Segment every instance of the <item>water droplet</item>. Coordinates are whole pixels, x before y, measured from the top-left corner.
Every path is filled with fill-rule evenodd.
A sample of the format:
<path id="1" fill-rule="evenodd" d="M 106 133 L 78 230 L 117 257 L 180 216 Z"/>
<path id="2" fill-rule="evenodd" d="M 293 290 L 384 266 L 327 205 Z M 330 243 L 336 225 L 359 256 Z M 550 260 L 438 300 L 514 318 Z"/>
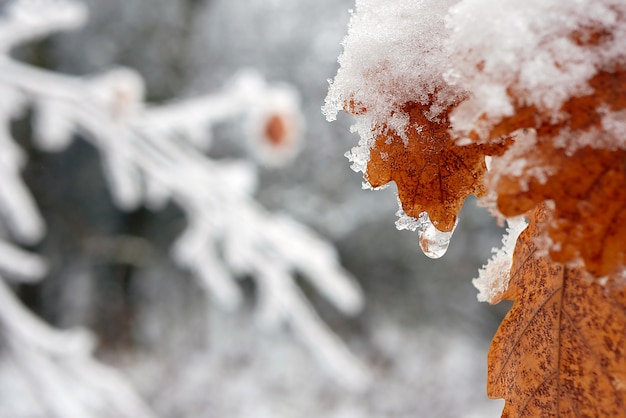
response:
<path id="1" fill-rule="evenodd" d="M 406 229 L 418 232 L 420 246 L 423 252 L 427 257 L 435 259 L 442 257 L 447 251 L 454 229 L 449 232 L 443 232 L 437 229 L 431 222 L 427 213 L 423 211 L 417 219 L 407 215 L 400 209 L 397 214 L 399 218 L 396 222 L 396 227 L 400 230 Z"/>
<path id="2" fill-rule="evenodd" d="M 430 221 L 426 216 L 426 220 L 422 223 L 422 228 L 418 230 L 420 247 L 426 256 L 435 259 L 442 257 L 447 252 L 454 230 L 447 232 L 439 231 Z"/>

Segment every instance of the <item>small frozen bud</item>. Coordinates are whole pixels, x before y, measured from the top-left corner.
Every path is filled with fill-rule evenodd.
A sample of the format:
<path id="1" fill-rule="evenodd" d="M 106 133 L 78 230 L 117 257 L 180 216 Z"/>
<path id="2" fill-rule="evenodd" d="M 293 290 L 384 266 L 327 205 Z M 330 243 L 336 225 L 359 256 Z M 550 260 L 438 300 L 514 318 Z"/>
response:
<path id="1" fill-rule="evenodd" d="M 124 123 L 131 119 L 142 107 L 144 99 L 145 86 L 142 78 L 139 73 L 131 69 L 125 68 L 118 68 L 91 79 L 91 85 L 92 93 L 96 99 L 109 109 L 109 114 L 114 121 L 120 123 Z"/>
<path id="2" fill-rule="evenodd" d="M 251 110 L 248 122 L 248 128 L 247 143 L 250 154 L 263 165 L 270 167 L 278 167 L 283 166 L 292 161 L 300 150 L 303 125 L 303 118 L 300 111 L 297 94 L 287 87 L 269 88 L 267 94 L 263 96 L 263 100 L 259 100 Z"/>

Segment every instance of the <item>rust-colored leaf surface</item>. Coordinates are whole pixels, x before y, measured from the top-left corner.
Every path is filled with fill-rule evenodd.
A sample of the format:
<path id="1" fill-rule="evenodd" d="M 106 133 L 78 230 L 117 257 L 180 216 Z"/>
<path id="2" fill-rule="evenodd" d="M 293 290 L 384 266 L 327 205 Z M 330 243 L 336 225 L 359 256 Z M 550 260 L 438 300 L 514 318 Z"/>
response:
<path id="1" fill-rule="evenodd" d="M 516 301 L 503 321 L 493 340 L 489 355 L 488 396 L 507 400 L 502 417 L 626 417 L 626 282 L 622 271 L 609 278 L 604 286 L 588 277 L 583 269 L 564 267 L 545 256 L 539 256 L 534 240 L 548 220 L 548 214 L 541 207 L 532 216 L 528 227 L 519 238 L 514 254 L 509 287 L 501 298 Z"/>
<path id="2" fill-rule="evenodd" d="M 524 171 L 521 177 L 525 183 L 520 183 L 520 177 L 503 176 L 497 185 L 499 210 L 507 217 L 524 213 L 549 199 L 555 203 L 549 214 L 552 222 L 546 225 L 545 231 L 552 241 L 558 244 L 549 250 L 554 261 L 565 262 L 582 257 L 589 272 L 597 277 L 608 275 L 616 266 L 626 264 L 626 150 L 614 151 L 584 147 L 570 156 L 547 140 L 539 144 L 528 153 L 527 158 L 535 163 L 528 171 L 544 166 L 549 171 L 548 180 L 543 182 Z"/>
<path id="3" fill-rule="evenodd" d="M 382 186 L 392 181 L 396 183 L 403 210 L 408 215 L 416 218 L 423 212 L 427 212 L 431 221 L 441 231 L 448 232 L 453 229 L 456 219 L 466 197 L 470 194 L 481 196 L 485 191 L 483 178 L 486 171 L 485 156 L 503 153 L 505 145 L 498 143 L 494 145 L 474 144 L 463 146 L 457 145 L 449 132 L 450 128 L 447 116 L 435 123 L 424 116 L 430 106 L 416 103 L 407 103 L 402 110 L 409 115 L 410 122 L 406 134 L 408 141 L 404 141 L 401 137 L 391 130 L 386 130 L 376 138 L 375 146 L 370 150 L 370 160 L 367 167 L 366 178 L 373 187 Z"/>
<path id="4" fill-rule="evenodd" d="M 544 202 L 550 200 L 555 204 L 550 216 L 553 221 L 546 229 L 546 233 L 556 245 L 549 251 L 555 261 L 565 262 L 580 257 L 584 260 L 589 272 L 598 277 L 607 274 L 617 266 L 626 263 L 626 151 L 613 145 L 600 146 L 606 142 L 616 144 L 620 139 L 601 129 L 603 112 L 607 109 L 617 111 L 626 109 L 626 71 L 618 70 L 614 72 L 601 72 L 590 81 L 595 93 L 587 96 L 572 98 L 563 106 L 563 110 L 569 117 L 555 123 L 529 108 L 521 108 L 517 114 L 497 125 L 491 135 L 495 137 L 519 128 L 535 128 L 537 135 L 537 144 L 521 157 L 528 162 L 520 173 L 506 173 L 499 175 L 494 187 L 498 195 L 498 208 L 506 217 L 522 214 Z M 573 153 L 567 137 L 563 138 L 563 131 L 574 134 L 587 133 L 594 136 L 595 146 L 578 147 Z M 555 141 L 557 135 L 561 135 L 561 140 Z"/>
<path id="5" fill-rule="evenodd" d="M 555 122 L 551 116 L 542 114 L 536 107 L 524 105 L 520 100 L 515 106 L 515 111 L 513 115 L 503 119 L 490 129 L 490 137 L 496 139 L 504 135 L 509 135 L 514 131 L 521 128 L 536 128 L 540 137 L 551 138 L 560 133 L 562 129 L 567 128 L 573 131 L 588 131 L 592 128 L 601 127 L 604 110 L 618 111 L 626 109 L 626 69 L 618 67 L 610 71 L 600 71 L 593 77 L 588 82 L 592 92 L 590 94 L 571 98 L 564 103 L 561 110 L 567 117 Z M 508 94 L 513 98 L 524 95 L 511 88 Z M 478 135 L 473 131 L 469 136 L 474 139 L 478 139 Z"/>

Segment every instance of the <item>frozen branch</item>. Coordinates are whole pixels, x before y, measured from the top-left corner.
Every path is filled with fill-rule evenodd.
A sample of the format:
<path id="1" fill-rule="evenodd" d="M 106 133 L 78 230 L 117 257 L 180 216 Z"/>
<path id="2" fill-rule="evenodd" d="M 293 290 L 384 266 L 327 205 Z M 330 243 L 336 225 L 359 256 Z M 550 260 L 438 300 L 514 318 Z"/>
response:
<path id="1" fill-rule="evenodd" d="M 0 6 L 1 13 L 0 20 L 0 50 L 4 53 L 19 44 L 37 39 L 58 31 L 69 30 L 81 27 L 87 21 L 87 11 L 84 5 L 78 2 L 65 0 L 9 0 Z"/>
<path id="2" fill-rule="evenodd" d="M 164 105 L 148 106 L 143 101 L 144 88 L 141 76 L 133 70 L 120 68 L 95 77 L 68 76 L 37 68 L 14 60 L 6 54 L 9 47 L 52 31 L 72 28 L 81 22 L 80 7 L 69 1 L 58 1 L 69 11 L 50 20 L 28 1 L 16 1 L 0 23 L 0 34 L 16 33 L 1 40 L 5 55 L 0 57 L 0 89 L 17 98 L 3 115 L 4 126 L 25 105 L 31 105 L 35 111 L 33 128 L 37 143 L 43 150 L 63 150 L 77 132 L 98 149 L 115 204 L 125 211 L 143 204 L 154 209 L 169 199 L 179 206 L 187 216 L 189 226 L 174 246 L 173 257 L 178 264 L 194 273 L 204 288 L 225 308 L 235 309 L 243 300 L 236 278 L 247 273 L 257 282 L 260 295 L 260 316 L 266 324 L 288 324 L 333 375 L 348 387 L 360 389 L 367 385 L 368 377 L 364 368 L 318 316 L 297 286 L 294 276 L 301 274 L 343 313 L 354 314 L 362 308 L 362 293 L 351 276 L 342 269 L 332 246 L 303 225 L 268 213 L 253 198 L 256 182 L 256 168 L 248 161 L 215 161 L 204 153 L 210 146 L 210 130 L 218 122 L 234 119 L 245 121 L 249 148 L 260 161 L 272 166 L 280 165 L 294 156 L 298 149 L 302 123 L 297 94 L 288 86 L 270 86 L 255 72 L 242 72 L 220 92 Z M 2 168 L 13 174 L 0 180 L 0 210 L 8 221 L 24 222 L 23 230 L 12 231 L 16 239 L 39 237 L 44 229 L 39 215 L 17 172 L 20 165 L 15 161 L 3 161 Z M 8 133 L 0 138 L 3 148 L 18 150 Z"/>
<path id="3" fill-rule="evenodd" d="M 42 413 L 54 418 L 106 418 L 110 417 L 143 418 L 155 417 L 121 375 L 93 359 L 92 354 L 96 343 L 91 333 L 84 329 L 62 330 L 54 329 L 25 308 L 16 297 L 4 280 L 4 276 L 0 276 L 0 339 L 4 352 L 30 386 L 34 395 L 40 402 Z M 47 263 L 40 257 L 20 249 L 5 241 L 0 241 L 0 270 L 9 274 L 9 278 L 24 281 L 38 281 L 47 273 Z"/>
<path id="4" fill-rule="evenodd" d="M 6 274 L 8 279 L 15 280 L 21 282 L 37 282 L 47 273 L 48 269 L 47 262 L 39 256 L 28 252 L 4 240 L 0 240 L 0 272 Z"/>
<path id="5" fill-rule="evenodd" d="M 0 328 L 9 356 L 32 386 L 49 416 L 56 418 L 104 418 L 108 417 L 145 418 L 152 418 L 154 415 L 123 378 L 111 369 L 100 364 L 92 358 L 94 343 L 90 333 L 84 330 L 63 331 L 52 328 L 28 311 L 15 297 L 7 285 L 0 278 Z"/>

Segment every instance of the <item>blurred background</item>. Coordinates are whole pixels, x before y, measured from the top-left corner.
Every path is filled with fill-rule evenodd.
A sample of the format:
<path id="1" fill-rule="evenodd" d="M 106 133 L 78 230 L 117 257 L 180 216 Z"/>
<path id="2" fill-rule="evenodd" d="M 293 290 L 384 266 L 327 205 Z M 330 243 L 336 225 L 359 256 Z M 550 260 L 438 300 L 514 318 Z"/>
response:
<path id="1" fill-rule="evenodd" d="M 172 203 L 155 212 L 144 207 L 131 211 L 117 210 L 102 172 L 99 155 L 87 142 L 78 140 L 62 153 L 45 153 L 30 145 L 28 117 L 13 122 L 14 136 L 29 155 L 22 175 L 48 225 L 45 239 L 30 248 L 48 258 L 50 270 L 44 282 L 14 286 L 24 304 L 58 329 L 85 326 L 98 335 L 96 358 L 122 372 L 158 417 L 276 417 L 498 417 L 503 403 L 486 398 L 486 362 L 489 342 L 507 307 L 479 304 L 471 280 L 490 256 L 492 247 L 499 247 L 502 231 L 488 213 L 468 199 L 447 255 L 434 261 L 421 254 L 415 233 L 395 230 L 395 186 L 376 192 L 361 189 L 361 175 L 353 172 L 343 154 L 359 141 L 346 114 L 329 124 L 320 112 L 330 79 L 336 74 L 342 39 L 346 32 L 353 0 L 85 0 L 90 17 L 86 27 L 20 46 L 13 55 L 36 66 L 71 75 L 96 74 L 119 64 L 137 70 L 145 80 L 147 100 L 156 104 L 221 89 L 240 68 L 255 68 L 271 83 L 289 83 L 299 92 L 306 127 L 300 154 L 281 170 L 259 167 L 256 200 L 270 212 L 285 214 L 315 230 L 337 248 L 341 264 L 357 279 L 365 294 L 364 311 L 353 317 L 344 316 L 303 282 L 303 290 L 327 325 L 338 334 L 373 377 L 369 388 L 349 390 L 327 374 L 288 326 L 270 330 L 257 326 L 253 280 L 242 280 L 248 301 L 235 312 L 224 311 L 202 292 L 189 273 L 176 266 L 170 256 L 172 244 L 187 225 L 183 211 Z M 6 361 L 0 374 L 0 418 L 49 417 L 22 377 Z M 214 128 L 211 158 L 248 158 L 244 147 L 232 145 L 245 133 L 241 124 L 227 122 Z M 130 257 L 121 250 L 130 241 L 142 250 Z"/>

